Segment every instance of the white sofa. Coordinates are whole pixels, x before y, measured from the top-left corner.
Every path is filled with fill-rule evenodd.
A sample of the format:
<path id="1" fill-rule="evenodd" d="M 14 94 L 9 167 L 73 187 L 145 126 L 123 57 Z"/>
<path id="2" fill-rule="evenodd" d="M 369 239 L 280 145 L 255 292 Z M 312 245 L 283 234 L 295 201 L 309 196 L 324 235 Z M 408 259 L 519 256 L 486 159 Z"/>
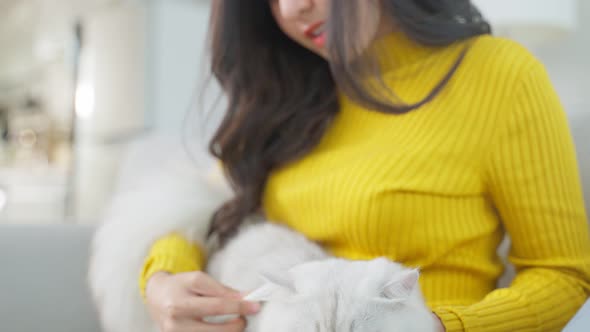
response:
<path id="1" fill-rule="evenodd" d="M 88 226 L 66 225 L 32 225 L 28 226 L 0 225 L 0 331 L 5 332 L 97 332 L 101 331 L 97 316 L 91 300 L 86 281 L 86 276 L 89 247 L 94 228 Z"/>

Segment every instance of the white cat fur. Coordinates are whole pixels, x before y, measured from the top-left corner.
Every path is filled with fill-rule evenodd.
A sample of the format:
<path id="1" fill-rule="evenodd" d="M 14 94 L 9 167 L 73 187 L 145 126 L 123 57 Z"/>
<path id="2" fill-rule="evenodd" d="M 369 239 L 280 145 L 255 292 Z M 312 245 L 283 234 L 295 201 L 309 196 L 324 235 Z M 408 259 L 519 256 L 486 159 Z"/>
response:
<path id="1" fill-rule="evenodd" d="M 89 271 L 89 286 L 98 310 L 101 323 L 105 332 L 150 332 L 159 331 L 150 318 L 139 292 L 138 281 L 144 261 L 148 254 L 151 246 L 157 239 L 173 232 L 182 234 L 192 241 L 206 248 L 205 237 L 211 215 L 221 204 L 231 197 L 231 191 L 223 176 L 218 164 L 208 157 L 204 157 L 196 163 L 201 167 L 195 167 L 195 163 L 187 158 L 169 153 L 155 164 L 150 164 L 150 170 L 139 175 L 134 175 L 129 167 L 127 177 L 114 197 L 107 212 L 97 230 L 92 243 Z"/>
<path id="2" fill-rule="evenodd" d="M 301 235 L 284 227 L 268 222 L 246 226 L 220 251 L 211 256 L 208 268 L 208 273 L 221 282 L 241 291 L 253 291 L 245 298 L 254 301 L 264 301 L 265 305 L 259 314 L 248 317 L 248 332 L 291 332 L 304 331 L 327 332 L 373 332 L 377 331 L 400 332 L 426 332 L 435 331 L 433 316 L 423 301 L 417 282 L 418 272 L 383 258 L 366 261 L 353 261 L 329 257 L 317 244 L 311 242 Z"/>
<path id="3" fill-rule="evenodd" d="M 221 204 L 231 197 L 231 191 L 218 166 L 212 159 L 201 160 L 197 169 L 191 160 L 176 158 L 163 158 L 162 162 L 136 179 L 128 179 L 115 196 L 93 239 L 89 272 L 89 284 L 105 332 L 154 332 L 159 331 L 148 314 L 138 289 L 138 279 L 146 256 L 155 240 L 172 232 L 179 232 L 205 249 L 205 235 L 211 215 Z M 338 307 L 337 321 L 342 324 L 349 322 L 345 317 L 353 318 L 363 314 L 363 321 L 376 323 L 375 317 L 391 317 L 395 315 L 380 315 L 380 311 L 388 311 L 401 306 L 373 303 L 373 312 L 365 312 L 367 301 L 370 295 L 375 298 L 377 290 L 366 287 L 379 285 L 402 269 L 400 265 L 382 260 L 371 262 L 351 262 L 332 258 L 316 263 L 303 263 L 327 257 L 319 247 L 294 232 L 274 229 L 267 224 L 258 235 L 246 236 L 248 227 L 221 252 L 212 257 L 208 271 L 238 289 L 251 290 L 260 286 L 251 296 L 252 300 L 274 300 L 266 303 L 258 322 L 252 322 L 251 329 L 257 323 L 262 324 L 257 332 L 278 331 L 275 326 L 285 326 L 286 322 L 308 324 L 314 320 L 298 321 L 297 317 L 302 311 L 318 308 L 307 313 L 311 319 L 328 308 L 327 298 L 313 298 L 313 290 L 329 292 L 346 295 Z M 430 326 L 417 287 L 413 290 L 406 304 L 413 304 L 404 308 L 414 308 L 421 314 L 415 317 L 408 314 L 391 326 L 420 321 Z M 266 271 L 273 279 L 289 277 L 297 290 L 297 296 L 278 286 L 283 280 L 261 284 L 257 271 Z M 372 325 L 366 328 L 356 322 L 358 331 L 375 331 Z M 295 265 L 299 265 L 284 274 L 278 273 Z M 265 229 L 276 234 L 272 236 L 264 235 Z M 249 238 L 255 239 L 256 246 L 248 244 Z M 266 255 L 274 251 L 278 254 L 274 258 Z M 368 284 L 370 273 L 375 280 Z M 278 250 L 277 239 L 283 249 Z M 312 302 L 321 307 L 308 306 Z M 232 252 L 235 248 L 239 249 L 237 254 Z"/>

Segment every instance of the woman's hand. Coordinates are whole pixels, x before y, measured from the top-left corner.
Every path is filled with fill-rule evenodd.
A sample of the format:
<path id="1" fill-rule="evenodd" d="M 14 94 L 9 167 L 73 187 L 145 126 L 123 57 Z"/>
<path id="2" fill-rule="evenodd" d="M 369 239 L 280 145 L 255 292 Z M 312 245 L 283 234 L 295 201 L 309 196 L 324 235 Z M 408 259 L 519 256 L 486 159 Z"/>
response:
<path id="1" fill-rule="evenodd" d="M 203 272 L 196 271 L 173 275 L 163 272 L 156 273 L 149 279 L 146 289 L 146 302 L 151 316 L 162 332 L 244 332 L 245 322 L 243 316 L 257 313 L 260 308 L 259 303 L 243 301 L 240 293 L 221 284 Z M 203 318 L 221 315 L 233 315 L 237 317 L 227 322 L 218 324 L 207 323 Z"/>

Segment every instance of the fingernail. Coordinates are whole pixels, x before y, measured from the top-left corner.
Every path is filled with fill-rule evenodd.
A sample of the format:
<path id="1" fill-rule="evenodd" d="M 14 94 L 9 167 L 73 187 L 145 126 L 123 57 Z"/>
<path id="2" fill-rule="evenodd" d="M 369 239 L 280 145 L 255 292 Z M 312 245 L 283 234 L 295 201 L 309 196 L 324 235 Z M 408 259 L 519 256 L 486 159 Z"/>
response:
<path id="1" fill-rule="evenodd" d="M 247 308 L 248 306 L 248 311 L 251 313 L 256 313 L 260 310 L 261 306 L 260 303 L 256 302 L 248 302 Z"/>
<path id="2" fill-rule="evenodd" d="M 236 293 L 232 293 L 229 295 L 233 298 L 237 299 L 241 299 L 243 298 L 243 294 L 238 292 L 234 292 Z"/>

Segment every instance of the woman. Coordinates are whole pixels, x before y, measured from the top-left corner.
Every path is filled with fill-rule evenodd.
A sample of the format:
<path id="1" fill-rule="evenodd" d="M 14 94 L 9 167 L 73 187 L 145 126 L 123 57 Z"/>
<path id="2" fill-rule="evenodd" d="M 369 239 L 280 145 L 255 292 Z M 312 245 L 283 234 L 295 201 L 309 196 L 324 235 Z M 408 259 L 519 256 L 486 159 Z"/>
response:
<path id="1" fill-rule="evenodd" d="M 587 298 L 590 291 L 590 243 L 574 152 L 564 112 L 541 64 L 517 43 L 490 36 L 490 27 L 467 0 L 390 0 L 360 1 L 294 0 L 236 1 L 222 0 L 214 2 L 212 16 L 212 70 L 230 100 L 226 115 L 211 143 L 211 153 L 221 161 L 236 193 L 214 215 L 208 234 L 224 241 L 230 238 L 246 215 L 260 212 L 301 232 L 338 256 L 356 260 L 382 256 L 422 270 L 420 286 L 432 311 L 440 319 L 440 331 L 560 331 Z M 239 294 L 199 271 L 203 266 L 203 238 L 179 228 L 161 234 L 151 245 L 140 276 L 140 286 L 153 319 L 162 331 L 243 331 L 243 318 L 219 326 L 204 323 L 203 316 L 228 313 L 254 314 L 259 306 L 241 301 Z M 506 230 L 512 240 L 510 259 L 519 271 L 509 288 L 494 290 L 503 268 L 495 252 Z"/>

